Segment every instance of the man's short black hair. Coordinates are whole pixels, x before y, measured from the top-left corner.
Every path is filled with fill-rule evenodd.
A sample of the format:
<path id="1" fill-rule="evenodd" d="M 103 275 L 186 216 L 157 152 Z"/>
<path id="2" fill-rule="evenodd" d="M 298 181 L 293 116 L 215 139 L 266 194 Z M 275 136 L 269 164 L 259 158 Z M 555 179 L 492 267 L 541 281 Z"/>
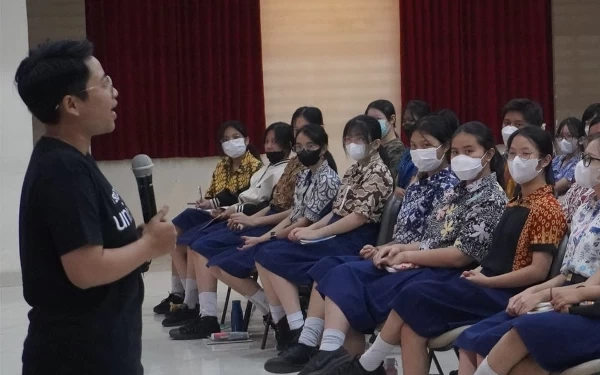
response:
<path id="1" fill-rule="evenodd" d="M 523 117 L 527 124 L 540 127 L 543 123 L 543 112 L 542 108 L 540 104 L 536 102 L 526 98 L 519 98 L 510 100 L 503 108 L 501 115 L 503 120 L 507 112 L 516 112 L 521 113 Z"/>
<path id="2" fill-rule="evenodd" d="M 84 63 L 93 55 L 93 44 L 86 40 L 80 41 L 62 40 L 53 42 L 48 42 L 30 51 L 28 56 L 20 63 L 15 76 L 15 80 L 20 96 L 33 115 L 45 124 L 57 124 L 59 120 L 59 114 L 57 107 L 66 95 L 75 95 L 83 100 L 87 99 L 86 85 L 90 75 L 89 67 Z"/>

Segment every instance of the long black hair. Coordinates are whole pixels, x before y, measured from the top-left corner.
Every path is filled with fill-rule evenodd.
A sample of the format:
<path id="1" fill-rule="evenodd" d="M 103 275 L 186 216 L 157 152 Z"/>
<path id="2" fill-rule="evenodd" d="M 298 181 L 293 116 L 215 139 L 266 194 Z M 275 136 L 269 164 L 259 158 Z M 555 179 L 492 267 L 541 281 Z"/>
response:
<path id="1" fill-rule="evenodd" d="M 264 140 L 266 141 L 267 134 L 272 130 L 274 133 L 275 138 L 275 142 L 282 148 L 287 158 L 290 153 L 293 147 L 294 138 L 292 126 L 284 122 L 276 122 L 267 127 L 264 136 Z"/>
<path id="2" fill-rule="evenodd" d="M 585 124 L 585 123 L 594 119 L 600 117 L 600 103 L 593 103 L 586 108 L 582 115 L 581 121 Z"/>
<path id="3" fill-rule="evenodd" d="M 525 126 L 514 132 L 509 138 L 507 144 L 507 150 L 510 150 L 513 141 L 516 136 L 522 136 L 528 139 L 536 148 L 540 154 L 541 159 L 549 154 L 552 158 L 553 152 L 553 140 L 551 135 L 547 132 L 539 127 L 533 126 Z M 554 174 L 552 168 L 552 163 L 550 162 L 544 169 L 546 183 L 554 186 L 555 182 Z"/>
<path id="4" fill-rule="evenodd" d="M 349 120 L 344 129 L 343 134 L 344 138 L 350 134 L 362 136 L 366 141 L 369 144 L 376 140 L 381 140 L 382 137 L 381 128 L 378 120 L 372 117 L 364 115 L 360 115 Z M 384 147 L 380 146 L 378 151 L 383 161 L 389 168 L 390 166 L 390 159 Z M 344 143 L 344 149 L 346 152 L 346 146 Z"/>
<path id="5" fill-rule="evenodd" d="M 392 124 L 392 117 L 396 115 L 396 111 L 394 105 L 388 100 L 383 99 L 379 99 L 372 102 L 368 105 L 365 111 L 365 115 L 368 113 L 369 109 L 374 109 L 378 110 L 383 113 L 388 121 L 394 126 L 395 122 Z"/>
<path id="6" fill-rule="evenodd" d="M 490 167 L 491 171 L 496 173 L 496 177 L 497 181 L 504 190 L 506 187 L 504 176 L 505 161 L 497 149 L 492 132 L 484 123 L 473 121 L 464 124 L 458 128 L 453 137 L 462 133 L 471 135 L 475 137 L 479 145 L 483 147 L 486 151 L 492 149 L 494 150 L 494 154 L 490 162 Z"/>
<path id="7" fill-rule="evenodd" d="M 218 133 L 218 139 L 219 145 L 221 140 L 224 136 L 226 130 L 231 127 L 238 131 L 243 137 L 249 137 L 245 125 L 240 121 L 234 120 L 230 120 L 222 123 L 219 128 Z M 247 149 L 253 156 L 259 160 L 261 160 L 261 156 L 258 150 L 252 143 L 248 143 Z M 222 146 L 221 151 L 222 153 Z"/>
<path id="8" fill-rule="evenodd" d="M 316 107 L 305 106 L 297 108 L 293 115 L 291 121 L 291 126 L 295 127 L 296 120 L 300 117 L 302 117 L 309 123 L 321 125 L 324 125 L 323 116 L 321 110 Z"/>
<path id="9" fill-rule="evenodd" d="M 308 124 L 298 131 L 296 138 L 297 139 L 298 135 L 303 134 L 307 137 L 313 142 L 321 148 L 328 147 L 328 136 L 323 126 L 318 124 L 314 124 L 310 123 L 312 124 Z M 333 157 L 331 153 L 327 150 L 324 156 L 328 163 L 331 168 L 337 173 L 337 166 Z"/>
<path id="10" fill-rule="evenodd" d="M 422 118 L 417 121 L 415 129 L 412 133 L 417 132 L 431 136 L 435 138 L 443 145 L 449 146 L 452 138 L 458 127 L 457 123 L 450 121 L 448 121 L 442 117 L 437 115 L 430 115 Z M 445 154 L 447 161 L 450 161 L 450 147 L 449 147 Z"/>

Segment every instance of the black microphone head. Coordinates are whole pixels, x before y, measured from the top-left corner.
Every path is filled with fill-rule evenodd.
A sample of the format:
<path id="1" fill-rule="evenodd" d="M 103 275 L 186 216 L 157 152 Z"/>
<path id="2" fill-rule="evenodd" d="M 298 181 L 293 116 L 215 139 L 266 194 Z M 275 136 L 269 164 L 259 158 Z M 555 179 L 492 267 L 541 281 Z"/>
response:
<path id="1" fill-rule="evenodd" d="M 153 163 L 151 159 L 148 155 L 142 154 L 137 154 L 132 160 L 132 170 L 136 178 L 148 177 L 152 175 Z"/>

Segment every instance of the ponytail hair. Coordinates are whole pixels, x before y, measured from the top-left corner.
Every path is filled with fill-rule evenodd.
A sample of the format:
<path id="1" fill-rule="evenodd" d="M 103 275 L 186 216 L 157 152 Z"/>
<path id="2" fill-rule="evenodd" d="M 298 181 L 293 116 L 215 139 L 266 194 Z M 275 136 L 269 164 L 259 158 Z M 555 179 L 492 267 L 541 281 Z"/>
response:
<path id="1" fill-rule="evenodd" d="M 328 136 L 323 126 L 319 124 L 310 123 L 306 125 L 297 132 L 296 138 L 297 140 L 298 135 L 302 134 L 309 138 L 313 142 L 321 148 L 328 147 Z M 324 156 L 328 163 L 331 169 L 333 169 L 337 174 L 337 166 L 334 159 L 332 154 L 327 150 Z"/>
<path id="2" fill-rule="evenodd" d="M 540 154 L 541 159 L 549 154 L 552 158 L 553 152 L 553 143 L 552 136 L 547 132 L 539 127 L 533 126 L 526 126 L 519 129 L 510 136 L 507 143 L 507 150 L 510 150 L 513 141 L 516 136 L 522 136 L 528 139 L 536 148 Z M 547 184 L 554 186 L 555 180 L 551 162 L 544 168 L 545 180 Z"/>
<path id="3" fill-rule="evenodd" d="M 218 143 L 220 144 L 221 139 L 223 138 L 226 130 L 231 127 L 239 132 L 242 136 L 246 138 L 248 137 L 248 133 L 244 124 L 241 121 L 233 120 L 223 122 L 219 128 L 218 135 Z M 251 153 L 256 159 L 261 160 L 261 155 L 257 148 L 251 143 L 248 143 L 247 147 L 247 151 Z M 221 146 L 221 152 L 223 152 Z"/>
<path id="4" fill-rule="evenodd" d="M 344 129 L 343 134 L 344 138 L 350 134 L 350 133 L 362 136 L 369 144 L 376 140 L 381 140 L 382 136 L 381 127 L 378 120 L 372 117 L 365 115 L 360 115 L 349 120 Z M 378 150 L 379 154 L 385 165 L 387 165 L 390 169 L 390 158 L 382 144 Z M 346 151 L 345 143 L 344 145 L 344 150 Z"/>
<path id="5" fill-rule="evenodd" d="M 471 121 L 473 122 L 468 122 L 459 127 L 454 136 L 462 133 L 471 135 L 475 137 L 478 144 L 484 148 L 486 152 L 491 149 L 494 149 L 494 154 L 489 164 L 491 171 L 495 173 L 497 181 L 502 188 L 506 190 L 506 182 L 504 178 L 505 161 L 497 149 L 495 144 L 493 135 L 490 129 L 482 123 L 477 121 Z"/>

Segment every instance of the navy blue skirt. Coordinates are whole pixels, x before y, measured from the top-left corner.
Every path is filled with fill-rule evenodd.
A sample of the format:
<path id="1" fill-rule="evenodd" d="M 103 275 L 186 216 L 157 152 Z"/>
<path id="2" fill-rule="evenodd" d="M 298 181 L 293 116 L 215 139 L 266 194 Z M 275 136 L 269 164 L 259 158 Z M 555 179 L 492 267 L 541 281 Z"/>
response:
<path id="1" fill-rule="evenodd" d="M 600 320 L 588 318 L 578 315 L 565 314 L 554 312 L 547 312 L 538 314 L 524 315 L 512 321 L 513 327 L 518 333 L 533 359 L 544 369 L 551 372 L 559 372 L 582 363 L 600 358 Z"/>
<path id="2" fill-rule="evenodd" d="M 256 252 L 257 246 L 251 248 L 246 250 L 238 250 L 242 243 L 241 236 L 258 237 L 267 233 L 274 227 L 269 225 L 246 229 L 241 231 L 233 232 L 226 238 L 219 238 L 215 236 L 208 236 L 200 240 L 198 253 L 213 254 L 209 258 L 208 267 L 215 266 L 220 268 L 227 273 L 238 278 L 248 278 L 255 270 L 255 265 L 254 256 Z M 230 245 L 226 242 L 231 238 Z M 234 234 L 237 240 L 233 238 Z"/>
<path id="3" fill-rule="evenodd" d="M 390 305 L 406 323 L 419 335 L 426 338 L 434 338 L 450 330 L 467 325 L 471 325 L 505 310 L 510 298 L 523 290 L 522 288 L 514 289 L 496 289 L 479 286 L 463 278 L 458 277 L 446 282 L 426 281 L 412 283 L 404 288 L 400 294 L 392 301 Z"/>
<path id="4" fill-rule="evenodd" d="M 172 221 L 175 226 L 179 228 L 184 232 L 185 232 L 192 228 L 205 223 L 212 219 L 212 217 L 207 211 L 198 209 L 188 208 L 175 217 Z"/>
<path id="5" fill-rule="evenodd" d="M 226 221 L 215 221 L 205 228 L 206 222 L 193 227 L 188 230 L 179 236 L 178 235 L 177 244 L 180 245 L 185 245 L 191 247 L 194 242 L 208 235 L 224 230 L 228 230 L 227 223 Z"/>
<path id="6" fill-rule="evenodd" d="M 332 239 L 317 243 L 304 245 L 284 239 L 273 241 L 259 245 L 254 258 L 256 262 L 266 269 L 296 285 L 311 285 L 313 280 L 309 274 L 310 269 L 323 258 L 333 256 L 356 256 L 364 246 L 368 244 L 372 245 L 376 242 L 379 224 L 366 224 L 354 230 L 340 235 Z M 335 216 L 330 223 L 341 219 Z"/>
<path id="7" fill-rule="evenodd" d="M 504 311 L 499 313 L 481 321 L 473 325 L 459 336 L 455 342 L 456 347 L 476 353 L 484 357 L 488 355 L 491 350 L 497 343 L 512 327 L 515 317 L 511 316 Z"/>
<path id="8" fill-rule="evenodd" d="M 352 328 L 366 334 L 372 333 L 377 326 L 386 320 L 391 310 L 390 303 L 404 287 L 414 282 L 426 280 L 437 280 L 441 281 L 453 279 L 460 275 L 462 270 L 442 268 L 420 268 L 404 270 L 393 273 L 376 268 L 371 260 L 362 260 L 344 264 L 334 268 L 329 272 L 318 282 L 317 289 L 320 293 L 334 302 L 343 312 Z"/>
<path id="9" fill-rule="evenodd" d="M 313 281 L 318 284 L 323 277 L 328 273 L 335 267 L 346 263 L 360 261 L 364 260 L 358 255 L 351 255 L 347 256 L 338 256 L 326 257 L 318 261 L 308 272 Z"/>

